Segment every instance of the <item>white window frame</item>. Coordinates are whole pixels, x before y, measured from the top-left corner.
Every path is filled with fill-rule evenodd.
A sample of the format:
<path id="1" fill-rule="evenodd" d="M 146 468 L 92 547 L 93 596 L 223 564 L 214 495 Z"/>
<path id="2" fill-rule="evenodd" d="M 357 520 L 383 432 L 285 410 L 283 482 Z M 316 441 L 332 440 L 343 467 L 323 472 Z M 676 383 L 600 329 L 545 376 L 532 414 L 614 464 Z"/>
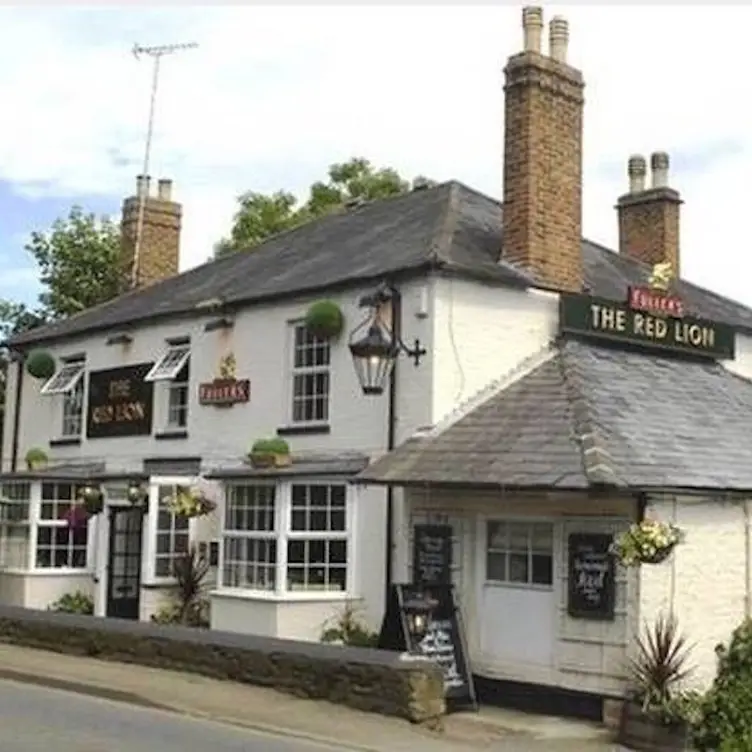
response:
<path id="1" fill-rule="evenodd" d="M 174 379 L 167 383 L 166 410 L 166 416 L 165 425 L 168 430 L 186 430 L 188 425 L 189 410 L 190 404 L 190 370 L 188 370 L 187 378 L 183 380 L 178 380 L 179 372 Z M 172 420 L 173 414 L 173 397 L 177 400 L 174 409 L 176 414 L 182 414 L 183 418 L 183 422 Z M 189 364 L 189 357 L 183 364 L 183 368 Z"/>
<path id="2" fill-rule="evenodd" d="M 65 438 L 74 438 L 81 437 L 83 432 L 85 399 L 85 382 L 83 378 L 79 378 L 76 382 L 72 389 L 64 393 L 62 399 L 62 411 L 61 436 Z"/>
<path id="3" fill-rule="evenodd" d="M 171 381 L 180 371 L 189 357 L 191 352 L 190 343 L 178 345 L 169 345 L 167 349 L 151 368 L 143 379 L 148 382 L 165 381 Z"/>
<path id="4" fill-rule="evenodd" d="M 84 373 L 86 363 L 84 359 L 77 359 L 73 360 L 64 361 L 58 370 L 52 375 L 42 387 L 40 393 L 47 396 L 62 394 L 66 394 L 72 391 L 82 377 Z"/>
<path id="5" fill-rule="evenodd" d="M 34 493 L 36 484 L 31 481 L 7 481 L 0 484 L 0 494 L 3 500 L 0 510 L 0 572 L 6 572 L 13 573 L 18 572 L 29 573 L 34 551 L 32 547 L 32 512 Z M 25 560 L 8 564 L 8 548 L 7 544 L 11 531 L 19 531 L 24 531 L 26 542 Z M 17 499 L 5 494 L 9 487 L 21 486 L 26 488 L 27 494 Z M 9 509 L 16 507 L 22 507 L 26 504 L 26 512 L 25 517 L 15 518 L 14 514 L 9 514 Z M 5 501 L 6 497 L 9 501 Z"/>
<path id="6" fill-rule="evenodd" d="M 64 519 L 58 518 L 52 519 L 42 518 L 42 507 L 44 503 L 42 488 L 46 483 L 54 486 L 71 485 L 71 503 L 76 503 L 76 490 L 81 483 L 71 480 L 62 481 L 52 480 L 49 481 L 38 481 L 38 493 L 32 505 L 32 518 L 33 526 L 30 545 L 31 549 L 31 570 L 39 574 L 67 574 L 74 573 L 79 574 L 91 571 L 92 559 L 92 546 L 93 536 L 90 520 L 84 528 L 86 531 L 85 562 L 83 567 L 57 567 L 53 566 L 43 567 L 37 565 L 37 556 L 39 545 L 39 530 L 44 529 L 50 529 L 53 541 L 55 530 L 62 528 L 68 528 L 68 522 Z M 68 549 L 70 553 L 73 549 L 72 528 L 69 534 Z M 60 499 L 56 497 L 53 501 L 68 504 L 68 499 Z M 50 549 L 51 553 L 55 551 L 56 546 L 51 544 Z"/>
<path id="7" fill-rule="evenodd" d="M 549 518 L 493 516 L 484 519 L 482 530 L 483 537 L 478 547 L 480 557 L 482 561 L 483 583 L 485 587 L 496 587 L 520 589 L 547 592 L 553 592 L 557 586 L 557 558 L 559 549 L 557 540 L 560 533 L 560 527 L 555 520 Z M 527 546 L 528 566 L 528 582 L 509 581 L 508 576 L 505 580 L 490 579 L 488 569 L 488 556 L 489 552 L 488 541 L 490 526 L 496 523 L 502 523 L 506 525 L 523 525 L 528 526 L 528 542 Z M 551 529 L 551 583 L 546 584 L 532 582 L 532 552 L 531 534 L 533 525 L 544 525 Z M 497 552 L 509 553 L 508 549 L 497 549 Z"/>
<path id="8" fill-rule="evenodd" d="M 298 330 L 308 330 L 303 321 L 292 321 L 290 325 L 290 334 L 289 338 L 290 346 L 289 362 L 290 366 L 290 378 L 288 398 L 290 422 L 293 425 L 328 425 L 331 418 L 332 370 L 332 360 L 331 343 L 329 339 L 316 338 L 326 347 L 327 365 L 297 366 L 295 361 L 297 350 L 296 338 Z M 308 394 L 302 399 L 296 399 L 295 390 L 296 377 L 316 376 L 320 374 L 326 375 L 327 381 L 327 389 L 325 397 L 325 416 L 308 419 L 304 417 L 296 417 L 296 403 L 305 403 L 317 398 Z"/>
<path id="9" fill-rule="evenodd" d="M 294 601 L 330 601 L 345 600 L 355 597 L 356 569 L 357 556 L 354 532 L 356 528 L 356 488 L 341 476 L 313 477 L 302 477 L 275 479 L 239 479 L 225 482 L 225 500 L 230 486 L 239 486 L 276 483 L 275 506 L 275 538 L 277 542 L 277 573 L 274 591 L 230 586 L 224 584 L 225 554 L 225 540 L 242 535 L 243 531 L 226 530 L 226 516 L 222 514 L 218 565 L 217 592 L 229 596 L 259 599 Z M 289 542 L 301 539 L 345 540 L 347 555 L 345 585 L 345 590 L 305 589 L 288 589 L 288 568 L 287 559 Z M 343 486 L 345 493 L 345 531 L 341 533 L 329 531 L 292 531 L 292 489 L 293 485 L 312 485 Z M 266 537 L 265 533 L 248 531 L 248 537 Z"/>
<path id="10" fill-rule="evenodd" d="M 142 548 L 145 565 L 142 569 L 145 585 L 174 585 L 176 580 L 174 576 L 164 576 L 156 574 L 158 520 L 160 487 L 167 486 L 180 486 L 188 488 L 196 484 L 198 478 L 194 476 L 155 476 L 150 479 L 147 519 L 143 529 L 145 538 Z M 188 546 L 190 547 L 195 540 L 195 519 L 188 519 Z"/>

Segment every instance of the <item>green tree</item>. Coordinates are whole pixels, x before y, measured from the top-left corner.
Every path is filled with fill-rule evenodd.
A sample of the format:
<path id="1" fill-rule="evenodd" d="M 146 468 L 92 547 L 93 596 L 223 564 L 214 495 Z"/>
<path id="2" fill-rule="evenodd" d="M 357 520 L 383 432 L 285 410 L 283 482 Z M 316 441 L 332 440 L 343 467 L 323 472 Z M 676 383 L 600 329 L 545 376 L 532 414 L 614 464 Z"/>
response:
<path id="1" fill-rule="evenodd" d="M 370 201 L 381 199 L 407 192 L 412 185 L 391 168 L 374 168 L 369 161 L 363 158 L 354 158 L 347 162 L 330 165 L 328 172 L 328 181 L 316 181 L 309 189 L 309 196 L 303 203 L 299 203 L 294 195 L 285 191 L 279 191 L 268 195 L 252 191 L 242 194 L 238 199 L 239 205 L 229 237 L 220 240 L 215 247 L 215 258 L 253 247 L 273 235 L 335 211 L 348 202 L 359 199 Z M 432 182 L 418 176 L 412 184 Z"/>

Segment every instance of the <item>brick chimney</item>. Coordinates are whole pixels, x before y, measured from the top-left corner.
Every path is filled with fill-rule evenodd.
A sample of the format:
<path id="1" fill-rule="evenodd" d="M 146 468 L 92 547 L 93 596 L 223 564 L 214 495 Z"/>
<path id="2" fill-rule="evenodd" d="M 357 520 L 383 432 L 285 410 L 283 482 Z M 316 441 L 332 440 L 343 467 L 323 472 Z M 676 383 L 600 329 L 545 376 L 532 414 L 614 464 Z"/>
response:
<path id="1" fill-rule="evenodd" d="M 678 192 L 668 186 L 669 156 L 663 152 L 655 152 L 650 157 L 651 175 L 651 185 L 646 187 L 647 165 L 645 158 L 639 155 L 631 156 L 628 162 L 629 192 L 618 199 L 616 207 L 619 225 L 619 249 L 620 253 L 651 266 L 669 261 L 676 276 L 680 276 L 680 208 L 682 201 Z"/>
<path id="2" fill-rule="evenodd" d="M 136 194 L 124 200 L 122 209 L 121 232 L 122 257 L 127 288 L 146 286 L 177 274 L 179 267 L 179 255 L 182 209 L 181 205 L 172 200 L 172 180 L 159 179 L 155 196 L 150 195 L 150 176 L 138 176 L 136 186 Z M 144 202 L 143 222 L 136 278 L 132 278 L 140 205 L 142 198 Z"/>
<path id="3" fill-rule="evenodd" d="M 567 64 L 568 22 L 560 17 L 553 18 L 549 27 L 549 55 L 541 53 L 543 21 L 542 8 L 526 7 L 522 12 L 524 51 L 509 58 L 505 71 L 505 123 L 502 258 L 532 272 L 542 284 L 566 291 L 580 291 L 582 287 L 582 159 L 584 84 L 581 72 Z"/>

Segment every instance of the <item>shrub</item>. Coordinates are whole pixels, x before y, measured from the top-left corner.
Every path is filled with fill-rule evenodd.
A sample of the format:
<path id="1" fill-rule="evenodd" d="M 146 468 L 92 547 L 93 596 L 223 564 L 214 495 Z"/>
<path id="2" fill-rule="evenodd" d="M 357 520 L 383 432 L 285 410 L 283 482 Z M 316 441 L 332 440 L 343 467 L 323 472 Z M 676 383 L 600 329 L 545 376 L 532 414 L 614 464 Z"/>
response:
<path id="1" fill-rule="evenodd" d="M 207 587 L 206 578 L 210 569 L 209 561 L 199 553 L 196 546 L 192 545 L 190 549 L 175 559 L 174 572 L 177 583 L 176 591 L 168 603 L 161 607 L 151 618 L 153 622 L 161 624 L 176 624 L 195 627 L 209 627 L 209 602 L 206 596 Z"/>
<path id="2" fill-rule="evenodd" d="M 40 448 L 35 447 L 29 449 L 25 456 L 25 460 L 28 468 L 32 469 L 36 466 L 45 464 L 48 460 L 48 456 L 45 451 Z"/>
<path id="3" fill-rule="evenodd" d="M 378 634 L 370 631 L 360 618 L 357 607 L 349 601 L 338 614 L 325 624 L 321 634 L 320 641 L 324 643 L 339 643 L 359 647 L 377 647 Z"/>
<path id="4" fill-rule="evenodd" d="M 722 750 L 726 752 L 737 752 L 752 749 L 752 620 L 746 620 L 733 633 L 729 645 L 720 644 L 715 648 L 718 661 L 717 674 L 712 686 L 703 699 L 700 708 L 701 716 L 694 730 L 694 743 L 699 750 Z"/>
<path id="5" fill-rule="evenodd" d="M 26 364 L 26 368 L 29 374 L 33 377 L 40 380 L 46 380 L 52 377 L 56 370 L 54 358 L 47 351 L 39 350 L 34 350 L 29 354 Z"/>
<path id="6" fill-rule="evenodd" d="M 266 454 L 289 455 L 290 450 L 289 445 L 283 438 L 273 438 L 269 439 L 260 439 L 253 443 L 251 450 L 251 454 Z"/>
<path id="7" fill-rule="evenodd" d="M 315 335 L 322 338 L 333 338 L 338 336 L 342 331 L 344 324 L 344 317 L 341 310 L 337 304 L 329 300 L 321 300 L 312 304 L 307 311 L 305 319 L 305 323 L 308 330 Z"/>
<path id="8" fill-rule="evenodd" d="M 72 593 L 66 593 L 48 607 L 48 610 L 52 611 L 77 614 L 89 615 L 93 615 L 94 611 L 94 602 L 91 596 L 81 591 L 77 591 Z"/>

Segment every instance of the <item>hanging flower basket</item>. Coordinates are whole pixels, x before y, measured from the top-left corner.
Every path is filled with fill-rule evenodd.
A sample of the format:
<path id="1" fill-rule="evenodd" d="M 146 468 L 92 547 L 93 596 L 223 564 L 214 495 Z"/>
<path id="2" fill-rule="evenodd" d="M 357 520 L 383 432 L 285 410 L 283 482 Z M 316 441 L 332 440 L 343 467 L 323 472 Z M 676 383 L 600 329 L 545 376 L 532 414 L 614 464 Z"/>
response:
<path id="1" fill-rule="evenodd" d="M 76 503 L 71 506 L 64 515 L 64 519 L 71 528 L 81 528 L 86 526 L 90 516 L 85 506 L 81 503 Z"/>
<path id="2" fill-rule="evenodd" d="M 26 368 L 28 373 L 34 378 L 40 380 L 49 380 L 54 374 L 56 369 L 54 357 L 48 352 L 43 350 L 34 350 L 29 355 L 26 362 Z"/>
<path id="3" fill-rule="evenodd" d="M 78 499 L 83 505 L 87 513 L 91 516 L 96 515 L 103 511 L 104 497 L 102 489 L 95 485 L 87 485 L 80 488 L 78 494 Z"/>
<path id="4" fill-rule="evenodd" d="M 257 468 L 284 467 L 289 466 L 291 462 L 290 449 L 288 444 L 284 439 L 278 438 L 271 439 L 263 439 L 256 441 L 253 445 L 249 454 L 249 459 L 252 465 Z"/>
<path id="5" fill-rule="evenodd" d="M 48 457 L 45 451 L 40 448 L 34 447 L 29 449 L 25 457 L 28 471 L 38 471 L 46 468 L 48 461 Z"/>
<path id="6" fill-rule="evenodd" d="M 191 518 L 204 516 L 215 510 L 217 505 L 205 492 L 198 488 L 179 488 L 176 494 L 170 498 L 167 503 L 167 507 L 170 512 L 176 516 L 184 518 Z"/>
<path id="7" fill-rule="evenodd" d="M 148 498 L 148 488 L 143 484 L 136 482 L 129 484 L 127 491 L 127 498 L 131 505 L 137 507 L 141 507 L 145 505 Z"/>
<path id="8" fill-rule="evenodd" d="M 650 519 L 646 519 L 630 526 L 628 530 L 620 534 L 612 544 L 609 551 L 625 566 L 638 566 L 642 564 L 660 564 L 668 558 L 677 544 L 683 541 L 684 537 L 683 532 L 677 527 L 671 524 Z"/>

